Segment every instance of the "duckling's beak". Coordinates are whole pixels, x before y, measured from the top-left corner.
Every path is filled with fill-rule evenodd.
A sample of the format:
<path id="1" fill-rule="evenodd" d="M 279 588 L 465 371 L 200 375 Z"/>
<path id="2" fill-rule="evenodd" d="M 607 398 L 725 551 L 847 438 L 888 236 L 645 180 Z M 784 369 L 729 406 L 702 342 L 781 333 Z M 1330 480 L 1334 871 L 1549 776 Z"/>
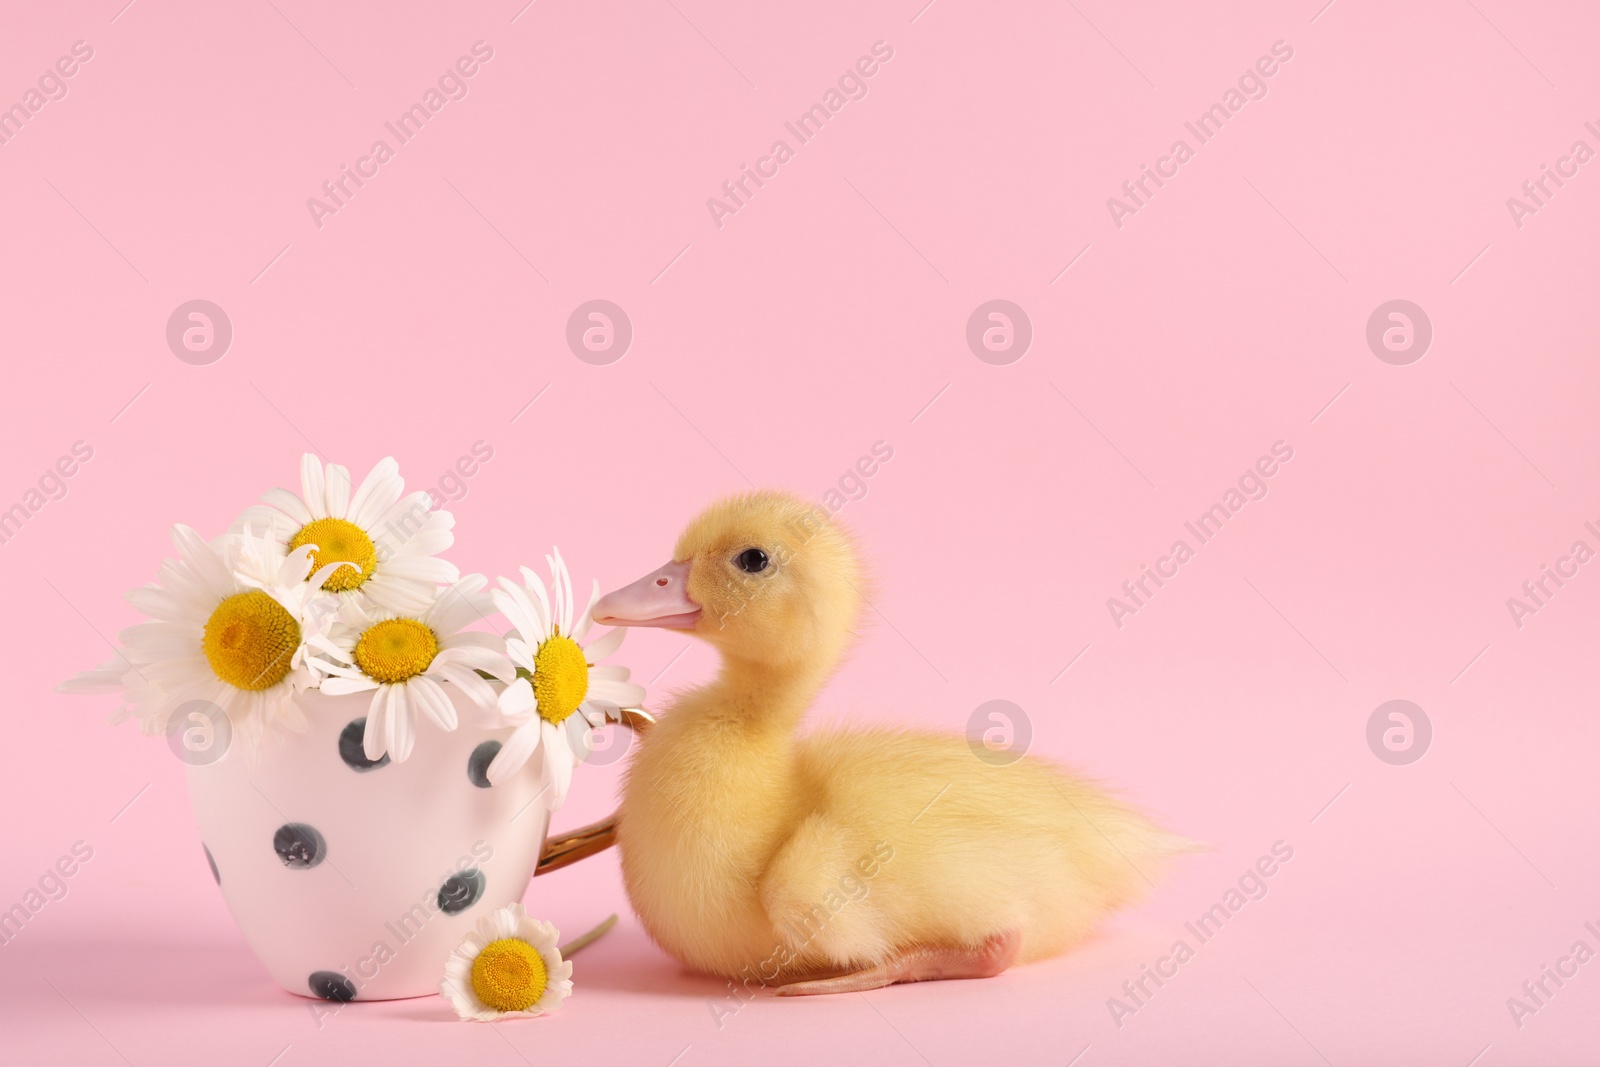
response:
<path id="1" fill-rule="evenodd" d="M 687 595 L 687 585 L 691 564 L 685 561 L 671 563 L 629 585 L 605 595 L 595 605 L 593 615 L 595 623 L 611 626 L 637 626 L 694 629 L 702 610 Z"/>

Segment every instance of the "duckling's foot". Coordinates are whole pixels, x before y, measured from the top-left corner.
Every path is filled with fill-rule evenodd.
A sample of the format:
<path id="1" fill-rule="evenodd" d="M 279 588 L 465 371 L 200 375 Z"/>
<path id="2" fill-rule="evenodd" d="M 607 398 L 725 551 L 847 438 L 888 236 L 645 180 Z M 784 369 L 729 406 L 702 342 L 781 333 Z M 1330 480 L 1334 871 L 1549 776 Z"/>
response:
<path id="1" fill-rule="evenodd" d="M 988 978 L 1003 972 L 1015 961 L 1021 946 L 1021 930 L 1011 930 L 991 937 L 979 948 L 949 948 L 915 947 L 895 952 L 888 960 L 873 967 L 837 977 L 785 984 L 775 991 L 778 996 L 792 996 L 856 992 L 880 988 L 896 983 L 948 979 Z"/>

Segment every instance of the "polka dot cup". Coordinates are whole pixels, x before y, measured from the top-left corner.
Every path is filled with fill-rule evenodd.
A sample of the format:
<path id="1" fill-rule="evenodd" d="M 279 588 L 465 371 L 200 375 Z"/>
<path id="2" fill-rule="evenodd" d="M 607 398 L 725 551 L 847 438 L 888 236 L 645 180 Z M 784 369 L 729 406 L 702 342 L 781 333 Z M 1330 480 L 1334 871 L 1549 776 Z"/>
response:
<path id="1" fill-rule="evenodd" d="M 480 713 L 453 692 L 462 726 L 448 734 L 419 719 L 415 751 L 405 763 L 366 760 L 358 740 L 370 695 L 331 696 L 313 691 L 301 697 L 311 727 L 249 766 L 241 746 L 233 746 L 219 760 L 186 768 L 206 859 L 239 929 L 277 982 L 293 993 L 338 1001 L 434 996 L 449 953 L 483 914 L 521 899 L 531 877 L 604 849 L 613 841 L 613 819 L 547 842 L 548 820 L 537 758 L 509 780 L 490 786 L 482 770 L 512 731 L 473 728 Z M 629 713 L 633 727 L 650 721 L 641 713 Z"/>

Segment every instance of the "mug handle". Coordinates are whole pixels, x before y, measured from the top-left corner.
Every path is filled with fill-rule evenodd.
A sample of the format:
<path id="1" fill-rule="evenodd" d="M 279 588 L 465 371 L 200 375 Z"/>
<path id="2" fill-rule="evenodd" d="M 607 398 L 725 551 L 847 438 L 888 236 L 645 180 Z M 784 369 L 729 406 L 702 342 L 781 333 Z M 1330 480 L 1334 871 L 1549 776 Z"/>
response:
<path id="1" fill-rule="evenodd" d="M 555 837 L 547 837 L 534 872 L 535 877 L 552 872 L 607 849 L 615 843 L 619 815 L 614 812 L 606 818 Z M 642 733 L 655 723 L 654 717 L 641 708 L 623 708 L 620 724 L 637 733 Z"/>

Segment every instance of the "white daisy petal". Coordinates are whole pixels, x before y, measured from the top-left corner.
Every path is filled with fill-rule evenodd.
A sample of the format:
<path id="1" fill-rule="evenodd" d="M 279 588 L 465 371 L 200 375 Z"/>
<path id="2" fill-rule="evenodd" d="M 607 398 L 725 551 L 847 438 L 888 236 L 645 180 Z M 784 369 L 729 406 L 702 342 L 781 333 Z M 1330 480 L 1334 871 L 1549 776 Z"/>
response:
<path id="1" fill-rule="evenodd" d="M 381 758 L 387 750 L 389 733 L 387 725 L 389 710 L 389 702 L 386 693 L 382 687 L 377 687 L 369 704 L 367 720 L 363 737 L 363 752 L 368 760 L 375 761 Z"/>
<path id="2" fill-rule="evenodd" d="M 432 498 L 425 490 L 399 496 L 382 512 L 376 524 L 384 529 L 393 526 L 408 530 L 410 536 L 426 531 L 451 530 L 454 525 L 454 517 L 450 512 L 432 507 Z"/>
<path id="3" fill-rule="evenodd" d="M 591 696 L 614 703 L 621 707 L 637 707 L 643 704 L 646 694 L 644 687 L 630 682 L 616 681 L 604 679 L 591 680 L 589 692 Z"/>
<path id="4" fill-rule="evenodd" d="M 190 527 L 179 524 L 172 527 L 171 536 L 190 571 L 207 593 L 219 599 L 237 591 L 237 585 L 221 556 Z"/>
<path id="5" fill-rule="evenodd" d="M 622 644 L 626 636 L 626 627 L 619 626 L 610 630 L 585 646 L 585 653 L 589 663 L 597 663 L 613 654 Z"/>
<path id="6" fill-rule="evenodd" d="M 593 583 L 590 597 L 571 635 L 574 640 L 581 643 L 593 625 L 593 610 L 601 595 L 599 582 L 596 578 Z"/>
<path id="7" fill-rule="evenodd" d="M 537 574 L 526 566 L 519 568 L 524 579 L 524 586 L 532 595 L 534 602 L 541 608 L 541 615 L 545 622 L 544 633 L 548 633 L 550 628 L 557 620 L 551 609 L 551 598 L 547 593 L 543 582 Z"/>
<path id="8" fill-rule="evenodd" d="M 493 633 L 484 631 L 469 631 L 461 630 L 448 637 L 440 637 L 440 648 L 457 648 L 470 647 L 482 649 L 504 654 L 506 645 L 506 640 Z M 443 626 L 439 630 L 444 631 Z"/>
<path id="9" fill-rule="evenodd" d="M 434 583 L 395 578 L 385 573 L 377 573 L 359 588 L 376 607 L 395 615 L 415 617 L 424 613 L 433 602 L 436 590 Z"/>
<path id="10" fill-rule="evenodd" d="M 497 705 L 500 713 L 519 726 L 536 712 L 536 699 L 531 683 L 526 679 L 519 679 L 506 687 L 499 695 Z"/>
<path id="11" fill-rule="evenodd" d="M 325 494 L 329 517 L 344 519 L 348 510 L 351 486 L 348 469 L 341 465 L 329 464 L 326 470 L 326 479 Z"/>
<path id="12" fill-rule="evenodd" d="M 518 921 L 514 936 L 518 936 L 537 949 L 543 949 L 556 946 L 559 936 L 554 925 L 547 921 L 529 916 L 519 902 L 515 914 Z"/>
<path id="13" fill-rule="evenodd" d="M 515 670 L 505 655 L 497 649 L 469 641 L 443 645 L 436 657 L 435 661 L 475 671 L 483 671 L 503 680 L 515 678 Z M 457 634 L 457 638 L 468 636 Z"/>
<path id="14" fill-rule="evenodd" d="M 550 786 L 546 799 L 549 810 L 553 812 L 560 810 L 569 791 L 573 769 L 573 756 L 570 748 L 556 726 L 540 718 L 541 745 L 544 755 L 545 780 Z"/>
<path id="15" fill-rule="evenodd" d="M 443 973 L 446 980 L 460 981 L 469 978 L 472 964 L 471 952 L 469 951 L 470 939 L 475 935 L 469 934 L 463 938 L 462 943 L 454 950 L 446 960 Z M 481 947 L 476 950 L 481 952 Z"/>
<path id="16" fill-rule="evenodd" d="M 563 635 L 570 636 L 572 628 L 571 607 L 571 597 L 568 585 L 570 579 L 565 567 L 560 560 L 559 549 L 555 549 L 552 554 L 547 554 L 545 558 L 551 573 L 550 592 L 553 618 Z"/>
<path id="17" fill-rule="evenodd" d="M 280 718 L 286 730 L 294 732 L 304 732 L 309 725 L 304 711 L 296 700 L 291 697 L 288 701 L 284 701 L 279 711 Z"/>
<path id="18" fill-rule="evenodd" d="M 454 564 L 434 556 L 400 555 L 383 562 L 383 572 L 386 576 L 433 584 L 448 584 L 459 580 L 459 570 Z"/>
<path id="19" fill-rule="evenodd" d="M 407 687 L 400 685 L 388 685 L 383 690 L 386 700 L 386 717 L 387 749 L 392 760 L 397 763 L 404 762 L 411 754 L 415 741 L 414 718 L 415 710 L 409 701 Z"/>
<path id="20" fill-rule="evenodd" d="M 561 576 L 563 623 L 563 633 L 570 637 L 573 632 L 575 619 L 574 614 L 574 595 L 570 573 L 561 557 L 558 549 L 553 549 L 555 561 Z"/>
<path id="21" fill-rule="evenodd" d="M 490 610 L 491 599 L 482 593 L 487 584 L 487 579 L 481 574 L 470 574 L 463 577 L 452 586 L 440 594 L 435 604 L 429 611 L 424 621 L 438 631 L 454 632 L 484 619 Z"/>
<path id="22" fill-rule="evenodd" d="M 313 520 L 313 516 L 304 501 L 291 491 L 280 488 L 274 488 L 263 494 L 261 500 L 286 516 L 300 526 L 308 525 Z"/>
<path id="23" fill-rule="evenodd" d="M 121 690 L 125 685 L 124 676 L 133 673 L 128 663 L 120 658 L 115 658 L 96 669 L 80 673 L 67 680 L 57 684 L 55 691 L 65 693 L 96 693 Z"/>
<path id="24" fill-rule="evenodd" d="M 447 529 L 425 526 L 421 529 L 416 531 L 409 536 L 394 542 L 394 554 L 397 558 L 404 557 L 415 557 L 436 555 L 449 549 L 454 544 L 454 534 Z M 395 521 L 404 523 L 410 521 L 407 517 Z M 399 526 L 403 530 L 407 527 Z"/>
<path id="25" fill-rule="evenodd" d="M 480 677 L 470 669 L 446 662 L 432 666 L 429 673 L 454 685 L 477 706 L 487 708 L 495 705 L 497 696 L 492 685 Z"/>
<path id="26" fill-rule="evenodd" d="M 475 932 L 469 932 L 464 935 L 459 949 L 465 957 L 463 974 L 469 975 L 474 959 L 493 938 L 485 935 L 486 925 L 486 920 L 481 916 L 476 925 Z"/>
<path id="27" fill-rule="evenodd" d="M 568 626 L 567 635 L 571 636 L 580 618 L 580 602 L 573 581 L 572 575 L 558 549 L 554 549 L 554 554 L 558 565 L 562 569 L 564 597 L 565 602 L 564 606 L 568 620 Z"/>
<path id="28" fill-rule="evenodd" d="M 480 922 L 480 926 L 488 926 L 493 932 L 491 940 L 519 937 L 524 915 L 524 910 L 520 902 L 514 902 L 513 906 L 497 909 Z"/>
<path id="29" fill-rule="evenodd" d="M 400 478 L 398 464 L 392 457 L 385 457 L 376 464 L 358 488 L 350 502 L 347 517 L 358 525 L 365 527 L 376 526 L 384 514 L 395 502 L 403 491 L 403 482 Z"/>
<path id="30" fill-rule="evenodd" d="M 263 504 L 256 504 L 246 508 L 229 528 L 229 535 L 243 533 L 247 528 L 255 533 L 270 537 L 274 543 L 283 546 L 305 523 L 297 521 L 277 508 Z M 299 497 L 291 492 L 289 496 L 299 503 Z M 300 504 L 300 511 L 305 510 Z M 167 585 L 164 579 L 161 584 Z"/>
<path id="31" fill-rule="evenodd" d="M 529 597 L 527 589 L 516 585 L 505 578 L 500 578 L 501 589 L 493 591 L 492 599 L 497 609 L 511 622 L 517 634 L 524 642 L 537 643 L 549 635 L 549 626 L 545 612 Z"/>
<path id="32" fill-rule="evenodd" d="M 286 554 L 279 563 L 275 573 L 270 566 L 270 560 L 263 560 L 260 570 L 263 578 L 270 577 L 276 585 L 291 586 L 308 580 L 315 565 L 315 557 L 316 545 L 306 544 Z M 320 588 L 322 580 L 313 584 Z"/>
<path id="33" fill-rule="evenodd" d="M 458 716 L 455 708 L 448 696 L 432 678 L 422 676 L 412 680 L 406 687 L 413 700 L 434 723 L 447 732 L 456 730 L 458 724 Z"/>
<path id="34" fill-rule="evenodd" d="M 536 718 L 517 728 L 506 741 L 487 769 L 486 776 L 493 785 L 506 780 L 518 772 L 537 751 L 542 737 L 540 726 L 542 720 Z"/>
<path id="35" fill-rule="evenodd" d="M 561 725 L 569 750 L 577 763 L 586 762 L 592 751 L 592 743 L 590 735 L 591 727 L 585 716 L 580 713 L 570 715 Z"/>
<path id="36" fill-rule="evenodd" d="M 508 657 L 512 662 L 530 672 L 534 670 L 534 649 L 521 640 L 515 637 L 511 637 L 506 640 L 505 650 Z"/>
<path id="37" fill-rule="evenodd" d="M 150 618 L 171 622 L 183 621 L 192 617 L 194 613 L 188 601 L 179 597 L 168 591 L 155 586 L 148 586 L 143 588 L 127 591 L 124 598 L 139 611 Z"/>
<path id="38" fill-rule="evenodd" d="M 302 496 L 314 519 L 328 516 L 326 501 L 326 487 L 324 467 L 319 458 L 313 453 L 305 453 L 302 457 L 301 473 L 302 487 Z"/>
<path id="39" fill-rule="evenodd" d="M 338 644 L 325 634 L 317 634 L 308 640 L 309 645 L 330 654 L 347 663 L 353 662 L 352 649 Z"/>
<path id="40" fill-rule="evenodd" d="M 530 607 L 530 614 L 535 623 L 535 628 L 520 635 L 536 647 L 540 643 L 555 633 L 559 625 L 559 619 L 547 595 L 545 599 L 540 599 L 537 588 L 524 585 L 518 587 Z"/>
<path id="41" fill-rule="evenodd" d="M 309 576 L 309 584 L 316 588 L 321 588 L 339 571 L 349 567 L 353 573 L 357 569 L 355 564 L 344 561 L 332 561 L 317 570 L 315 574 Z"/>
<path id="42" fill-rule="evenodd" d="M 368 691 L 377 688 L 379 684 L 366 676 L 346 677 L 332 676 L 322 680 L 319 687 L 321 691 L 331 696 L 335 696 Z"/>

